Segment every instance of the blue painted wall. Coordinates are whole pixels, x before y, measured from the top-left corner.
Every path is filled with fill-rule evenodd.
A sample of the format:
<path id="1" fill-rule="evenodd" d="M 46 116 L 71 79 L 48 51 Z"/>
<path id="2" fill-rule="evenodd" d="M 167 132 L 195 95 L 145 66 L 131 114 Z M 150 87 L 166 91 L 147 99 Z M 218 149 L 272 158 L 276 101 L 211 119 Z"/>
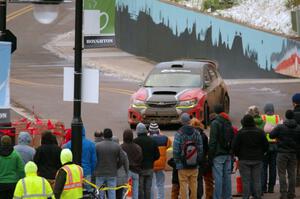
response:
<path id="1" fill-rule="evenodd" d="M 236 60 L 229 61 L 223 56 L 218 54 L 224 54 L 228 53 L 233 55 L 230 59 L 234 59 L 237 56 L 243 56 L 241 69 L 244 68 L 239 73 L 255 64 L 260 70 L 255 69 L 253 76 L 257 73 L 257 77 L 285 77 L 275 75 L 270 73 L 283 74 L 289 76 L 300 77 L 300 67 L 298 67 L 300 42 L 276 35 L 261 31 L 213 17 L 202 13 L 156 0 L 117 0 L 117 11 L 118 15 L 117 24 L 118 43 L 120 47 L 131 52 L 161 61 L 168 59 L 175 59 L 180 56 L 174 52 L 175 55 L 160 53 L 160 55 L 155 55 L 157 50 L 149 43 L 155 41 L 155 37 L 173 37 L 174 42 L 181 42 L 185 40 L 188 45 L 188 39 L 196 39 L 200 47 L 192 46 L 198 52 L 200 58 L 203 53 L 209 58 L 216 59 L 221 64 L 221 72 L 230 69 L 231 65 L 239 65 Z M 142 37 L 146 48 L 142 49 L 140 42 L 134 41 L 136 37 Z M 187 54 L 183 50 L 184 57 L 188 57 L 193 58 L 193 56 L 198 55 L 195 51 Z M 207 45 L 210 53 L 204 52 L 203 45 Z M 164 44 L 169 46 L 170 50 L 174 49 L 169 42 Z M 228 62 L 226 66 L 222 67 L 223 62 Z M 159 48 L 161 49 L 162 45 L 160 40 Z M 267 71 L 271 75 L 265 75 Z M 243 74 L 244 77 L 247 78 L 247 74 Z M 193 51 L 186 46 L 189 51 Z M 160 33 L 156 34 L 153 30 Z M 250 66 L 246 68 L 245 64 Z M 230 74 L 224 74 L 230 77 Z M 135 34 L 135 38 L 131 37 Z M 202 44 L 202 50 L 200 49 Z"/>

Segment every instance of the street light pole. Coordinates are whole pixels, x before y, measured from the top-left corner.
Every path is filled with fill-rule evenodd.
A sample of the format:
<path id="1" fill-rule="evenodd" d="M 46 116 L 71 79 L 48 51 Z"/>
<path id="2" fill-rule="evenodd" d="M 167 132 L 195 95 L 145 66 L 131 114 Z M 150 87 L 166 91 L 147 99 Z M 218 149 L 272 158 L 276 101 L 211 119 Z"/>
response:
<path id="1" fill-rule="evenodd" d="M 73 118 L 71 126 L 72 130 L 72 144 L 71 149 L 73 153 L 73 161 L 77 164 L 81 165 L 82 149 L 82 131 L 83 125 L 81 117 L 81 92 L 82 70 L 82 26 L 83 0 L 76 0 L 75 15 L 75 35 L 74 68 L 74 91 L 73 114 Z"/>

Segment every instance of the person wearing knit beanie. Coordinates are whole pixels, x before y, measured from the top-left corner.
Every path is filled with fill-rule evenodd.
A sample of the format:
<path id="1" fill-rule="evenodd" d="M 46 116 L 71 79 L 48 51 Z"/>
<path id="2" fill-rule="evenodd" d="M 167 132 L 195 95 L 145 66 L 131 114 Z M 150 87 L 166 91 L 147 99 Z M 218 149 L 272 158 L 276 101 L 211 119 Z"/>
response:
<path id="1" fill-rule="evenodd" d="M 157 135 L 161 132 L 160 131 L 158 124 L 154 122 L 150 123 L 148 130 L 149 134 L 152 135 Z"/>
<path id="2" fill-rule="evenodd" d="M 4 146 L 8 146 L 12 145 L 12 141 L 10 137 L 6 135 L 5 135 L 1 137 L 1 145 Z"/>
<path id="3" fill-rule="evenodd" d="M 297 93 L 293 95 L 292 100 L 293 103 L 296 104 L 300 105 L 300 93 Z"/>
<path id="4" fill-rule="evenodd" d="M 182 114 L 180 120 L 181 118 L 181 123 L 184 125 L 189 125 L 189 123 L 191 119 L 190 115 L 188 113 L 184 113 Z"/>
<path id="5" fill-rule="evenodd" d="M 249 106 L 247 111 L 246 114 L 248 114 L 254 117 L 257 116 L 259 116 L 260 115 L 258 107 L 254 105 L 250 106 Z"/>
<path id="6" fill-rule="evenodd" d="M 154 122 L 150 123 L 150 124 L 148 129 L 150 137 L 155 142 L 159 149 L 159 159 L 154 162 L 153 169 L 153 177 L 151 191 L 151 198 L 164 198 L 165 194 L 165 190 L 164 186 L 165 182 L 165 173 L 164 171 L 166 166 L 167 158 L 167 149 L 171 147 L 172 143 L 171 141 L 166 135 L 160 134 L 160 130 L 158 124 Z M 189 121 L 189 116 L 188 119 Z"/>
<path id="7" fill-rule="evenodd" d="M 141 167 L 142 169 L 139 173 L 139 184 L 138 197 L 141 198 L 150 198 L 151 196 L 152 179 L 153 175 L 153 170 L 154 162 L 159 159 L 160 155 L 160 153 L 158 147 L 156 143 L 151 137 L 147 135 L 148 131 L 146 127 L 143 123 L 138 123 L 136 127 L 136 132 L 137 136 L 134 140 L 134 142 L 142 148 L 143 159 Z M 156 137 L 158 136 L 153 136 Z"/>
<path id="8" fill-rule="evenodd" d="M 136 127 L 136 131 L 137 135 L 142 134 L 147 134 L 148 132 L 146 127 L 143 123 L 139 122 L 141 123 L 138 123 Z"/>

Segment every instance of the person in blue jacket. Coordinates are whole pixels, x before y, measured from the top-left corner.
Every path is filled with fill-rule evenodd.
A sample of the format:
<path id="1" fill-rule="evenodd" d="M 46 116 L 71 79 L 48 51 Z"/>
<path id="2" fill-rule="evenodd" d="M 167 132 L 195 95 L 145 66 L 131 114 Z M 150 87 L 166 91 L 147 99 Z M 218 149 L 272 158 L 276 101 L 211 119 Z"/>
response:
<path id="1" fill-rule="evenodd" d="M 86 139 L 85 134 L 85 129 L 83 126 L 82 131 L 82 165 L 84 173 L 84 178 L 88 180 L 89 181 L 91 181 L 91 177 L 93 173 L 96 166 L 97 159 L 96 152 L 95 144 L 93 141 Z M 63 147 L 63 148 L 67 148 L 71 149 L 71 141 L 68 141 Z"/>

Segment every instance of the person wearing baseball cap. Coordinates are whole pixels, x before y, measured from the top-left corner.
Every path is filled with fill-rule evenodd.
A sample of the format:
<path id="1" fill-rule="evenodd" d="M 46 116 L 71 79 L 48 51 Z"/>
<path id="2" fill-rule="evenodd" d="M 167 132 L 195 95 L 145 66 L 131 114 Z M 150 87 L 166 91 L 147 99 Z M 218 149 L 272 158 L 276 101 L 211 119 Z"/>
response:
<path id="1" fill-rule="evenodd" d="M 294 108 L 294 118 L 300 126 L 300 93 L 297 93 L 292 96 L 292 101 Z"/>

